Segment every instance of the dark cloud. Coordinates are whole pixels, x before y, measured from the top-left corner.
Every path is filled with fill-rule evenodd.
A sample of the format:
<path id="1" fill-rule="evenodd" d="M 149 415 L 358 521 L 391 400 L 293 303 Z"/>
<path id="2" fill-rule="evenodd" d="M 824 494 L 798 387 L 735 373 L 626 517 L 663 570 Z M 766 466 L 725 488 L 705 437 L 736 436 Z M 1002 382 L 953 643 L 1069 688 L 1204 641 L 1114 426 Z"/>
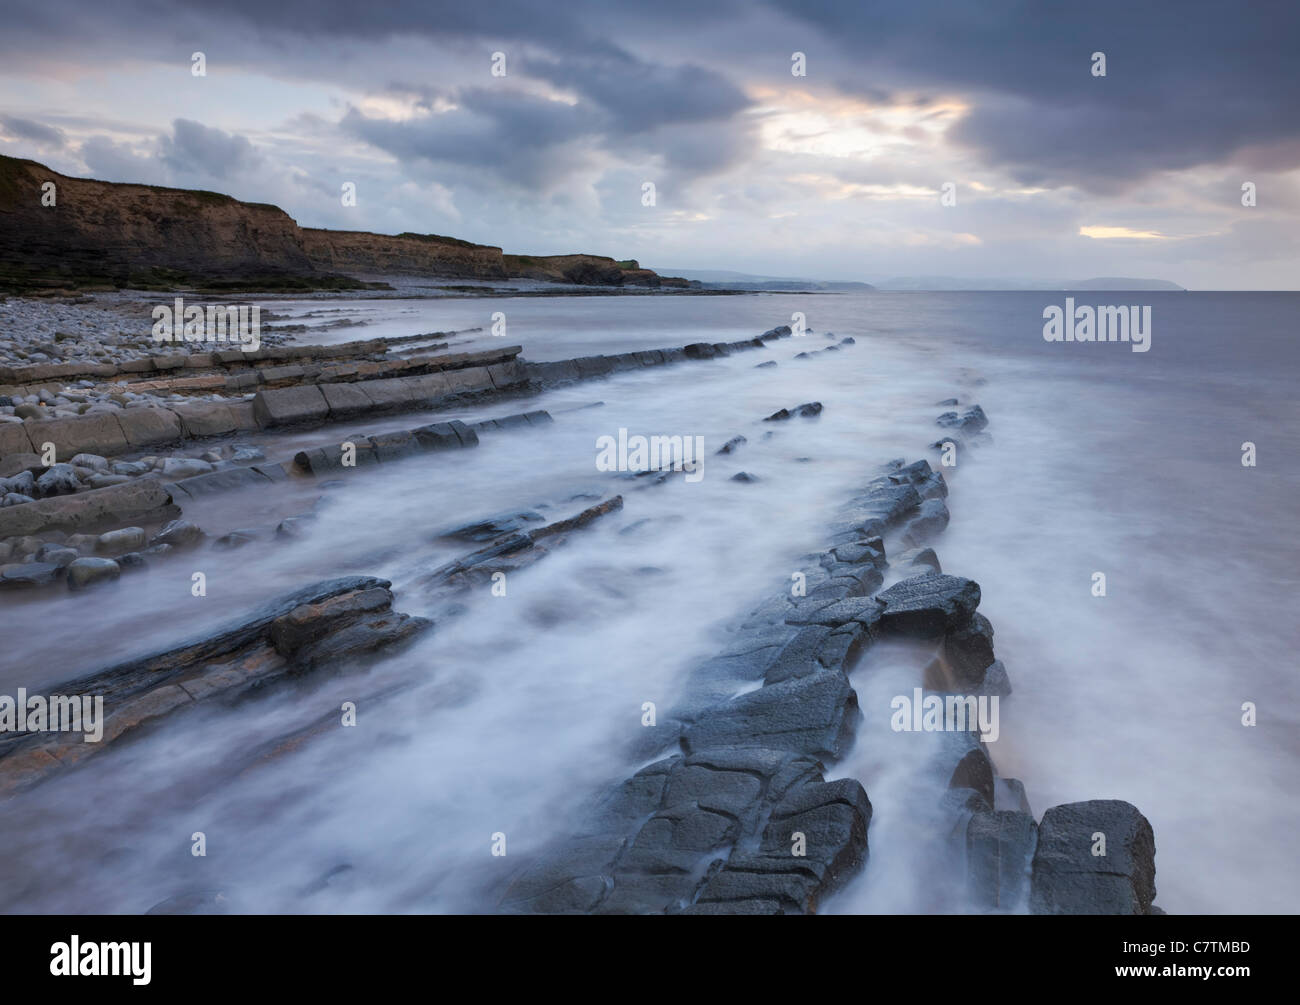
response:
<path id="1" fill-rule="evenodd" d="M 1099 0 L 1067 5 L 1023 3 L 978 6 L 962 0 L 933 3 L 847 3 L 824 0 L 773 0 L 774 6 L 816 27 L 841 59 L 854 59 L 861 69 L 855 80 L 837 77 L 841 85 L 869 96 L 878 94 L 883 82 L 896 89 L 910 86 L 977 96 L 972 114 L 950 135 L 1024 181 L 1112 190 L 1150 174 L 1220 161 L 1251 146 L 1300 136 L 1300 79 L 1294 59 L 1300 48 L 1300 5 L 1272 0 L 1235 8 L 1207 0 L 1176 3 L 1134 3 L 1129 0 Z M 1107 76 L 1093 77 L 1091 55 L 1105 52 Z"/>
<path id="2" fill-rule="evenodd" d="M 545 157 L 548 152 L 599 132 L 601 120 L 592 110 L 515 91 L 496 91 L 478 87 L 461 92 L 454 110 L 403 120 L 368 116 L 356 108 L 348 109 L 339 126 L 347 134 L 367 142 L 401 160 L 414 159 L 477 169 L 522 186 L 546 186 L 553 182 L 560 167 Z"/>
<path id="3" fill-rule="evenodd" d="M 62 148 L 67 140 L 61 130 L 27 119 L 6 115 L 0 115 L 0 128 L 8 135 L 15 138 L 29 141 L 45 147 Z"/>
<path id="4" fill-rule="evenodd" d="M 160 137 L 158 157 L 168 168 L 182 175 L 208 176 L 212 178 L 225 179 L 256 165 L 260 157 L 247 139 L 191 120 L 177 119 L 173 123 L 173 135 Z"/>
<path id="5" fill-rule="evenodd" d="M 626 133 L 642 132 L 667 124 L 728 119 L 750 106 L 751 102 L 737 86 L 719 72 L 694 64 L 664 66 L 647 63 L 622 52 L 615 52 L 603 57 L 559 60 L 529 57 L 523 61 L 524 72 L 576 93 L 607 112 L 611 129 Z"/>

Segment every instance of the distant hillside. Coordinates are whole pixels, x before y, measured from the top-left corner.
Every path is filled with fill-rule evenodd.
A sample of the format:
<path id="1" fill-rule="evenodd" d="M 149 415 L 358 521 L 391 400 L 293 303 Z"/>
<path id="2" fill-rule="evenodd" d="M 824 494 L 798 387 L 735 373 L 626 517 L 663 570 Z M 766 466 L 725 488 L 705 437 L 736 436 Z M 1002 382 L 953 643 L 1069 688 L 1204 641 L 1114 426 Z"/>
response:
<path id="1" fill-rule="evenodd" d="M 1046 280 L 1007 278 L 959 278 L 947 276 L 910 276 L 890 279 L 876 283 L 879 289 L 890 291 L 1058 291 L 1109 290 L 1183 291 L 1183 287 L 1167 280 L 1111 277 L 1080 280 Z"/>
<path id="2" fill-rule="evenodd" d="M 353 277 L 398 274 L 481 280 L 521 278 L 602 286 L 688 287 L 687 280 L 662 277 L 635 262 L 584 254 L 536 257 L 505 255 L 501 249 L 443 236 L 407 233 L 395 235 L 303 228 L 276 206 L 243 202 L 219 193 L 66 177 L 34 161 L 0 156 L 0 290 L 108 285 L 158 287 L 182 285 L 274 289 L 358 288 L 367 285 Z M 47 183 L 53 183 L 54 206 L 42 204 Z"/>
<path id="3" fill-rule="evenodd" d="M 724 270 L 687 270 L 671 269 L 673 274 L 701 284 L 704 288 L 738 290 L 813 292 L 842 292 L 861 291 L 874 289 L 873 285 L 863 282 L 803 279 L 756 275 Z"/>

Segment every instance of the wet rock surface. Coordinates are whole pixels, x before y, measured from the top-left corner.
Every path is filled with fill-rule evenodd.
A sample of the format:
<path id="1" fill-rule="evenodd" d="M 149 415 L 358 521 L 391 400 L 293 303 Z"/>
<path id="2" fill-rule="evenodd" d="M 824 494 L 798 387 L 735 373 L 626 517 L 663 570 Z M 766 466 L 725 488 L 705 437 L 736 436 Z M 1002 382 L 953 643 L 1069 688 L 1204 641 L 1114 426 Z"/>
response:
<path id="1" fill-rule="evenodd" d="M 1094 800 L 1053 807 L 1045 812 L 1039 826 L 1037 845 L 1033 858 L 1030 911 L 1037 914 L 1151 914 L 1155 894 L 1155 844 L 1153 830 L 1145 817 L 1131 804 L 1118 800 Z"/>

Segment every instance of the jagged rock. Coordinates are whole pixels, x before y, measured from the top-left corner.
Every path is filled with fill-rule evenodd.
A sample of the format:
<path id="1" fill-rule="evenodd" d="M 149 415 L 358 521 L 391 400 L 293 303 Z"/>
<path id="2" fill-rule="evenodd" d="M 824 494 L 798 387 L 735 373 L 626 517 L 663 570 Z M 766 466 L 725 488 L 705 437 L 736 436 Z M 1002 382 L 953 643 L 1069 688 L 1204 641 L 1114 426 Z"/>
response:
<path id="1" fill-rule="evenodd" d="M 328 636 L 304 646 L 294 654 L 293 663 L 298 672 L 308 672 L 327 665 L 336 666 L 382 648 L 389 648 L 409 642 L 417 635 L 431 627 L 433 623 L 427 619 L 386 610 L 374 616 L 352 623 Z"/>
<path id="2" fill-rule="evenodd" d="M 916 516 L 908 522 L 903 533 L 903 542 L 908 547 L 917 547 L 943 531 L 949 523 L 949 512 L 942 498 L 931 498 L 922 501 Z"/>
<path id="3" fill-rule="evenodd" d="M 1004 665 L 1000 660 L 996 660 L 983 671 L 983 679 L 973 693 L 977 695 L 983 695 L 1003 697 L 1009 696 L 1013 691 Z"/>
<path id="4" fill-rule="evenodd" d="M 783 408 L 766 417 L 763 421 L 784 421 L 796 416 L 801 417 L 814 417 L 822 413 L 823 407 L 820 402 L 812 402 L 802 404 L 791 409 Z"/>
<path id="5" fill-rule="evenodd" d="M 481 542 L 494 540 L 504 535 L 518 532 L 526 528 L 528 524 L 544 522 L 546 517 L 535 510 L 522 510 L 510 513 L 497 515 L 459 526 L 441 533 L 438 537 L 473 542 Z"/>
<path id="6" fill-rule="evenodd" d="M 760 480 L 756 476 L 748 472 L 742 471 L 733 475 L 729 480 L 744 483 L 753 483 Z"/>
<path id="7" fill-rule="evenodd" d="M 865 792 L 855 779 L 801 785 L 790 790 L 773 809 L 757 852 L 735 851 L 702 889 L 698 904 L 750 904 L 754 902 L 775 902 L 795 913 L 813 913 L 822 898 L 837 889 L 859 869 L 867 854 L 867 837 L 872 808 Z M 794 854 L 798 847 L 804 854 Z"/>
<path id="8" fill-rule="evenodd" d="M 1019 812 L 1032 815 L 1032 813 L 1023 782 L 1014 778 L 996 778 L 995 783 L 995 798 L 994 809 L 1001 811 L 1005 810 Z"/>
<path id="9" fill-rule="evenodd" d="M 716 454 L 723 455 L 732 453 L 742 445 L 746 443 L 747 439 L 742 435 L 738 435 L 729 440 L 721 447 L 716 452 Z"/>
<path id="10" fill-rule="evenodd" d="M 1035 845 L 1037 828 L 1032 816 L 1024 812 L 995 811 L 975 813 L 968 823 L 966 837 L 968 895 L 978 909 L 1009 911 L 1017 910 L 1028 892 L 1030 867 Z"/>
<path id="11" fill-rule="evenodd" d="M 988 424 L 987 417 L 979 405 L 976 405 L 959 416 L 957 412 L 945 412 L 937 420 L 937 424 L 945 427 L 958 429 L 964 432 L 975 433 L 982 431 Z"/>
<path id="12" fill-rule="evenodd" d="M 973 612 L 969 617 L 950 628 L 943 640 L 943 655 L 959 686 L 965 688 L 977 688 L 983 683 L 986 669 L 995 661 L 993 642 L 994 634 L 992 624 L 981 613 Z"/>
<path id="13" fill-rule="evenodd" d="M 882 567 L 885 563 L 885 552 L 882 539 L 878 537 L 872 538 L 838 546 L 831 550 L 837 561 L 853 564 L 866 562 L 876 567 Z"/>
<path id="14" fill-rule="evenodd" d="M 824 671 L 760 688 L 707 710 L 683 733 L 683 742 L 689 751 L 724 745 L 765 747 L 836 758 L 846 749 L 860 716 L 856 694 L 843 675 L 832 671 Z"/>
<path id="15" fill-rule="evenodd" d="M 389 609 L 393 597 L 387 588 L 376 587 L 370 589 L 329 598 L 316 603 L 302 605 L 279 617 L 271 624 L 269 635 L 278 652 L 290 659 L 303 647 L 317 638 L 365 615 Z"/>
<path id="16" fill-rule="evenodd" d="M 1155 842 L 1150 822 L 1131 804 L 1121 800 L 1092 800 L 1053 807 L 1044 813 L 1038 832 L 1038 844 L 1033 858 L 1030 912 L 1036 914 L 1149 914 L 1155 897 Z M 1104 855 L 1093 854 L 1100 846 L 1098 835 L 1104 838 Z"/>
<path id="17" fill-rule="evenodd" d="M 907 550 L 895 557 L 895 564 L 903 568 L 924 568 L 936 573 L 943 571 L 938 558 L 933 548 L 926 547 Z"/>
<path id="18" fill-rule="evenodd" d="M 115 581 L 120 577 L 121 568 L 113 559 L 84 557 L 78 559 L 67 566 L 66 575 L 69 588 L 73 590 L 79 590 L 103 583 Z"/>
<path id="19" fill-rule="evenodd" d="M 896 467 L 887 476 L 888 481 L 894 484 L 908 484 L 917 485 L 923 483 L 934 473 L 928 461 L 923 459 L 909 465 Z"/>
<path id="20" fill-rule="evenodd" d="M 969 789 L 978 793 L 989 807 L 993 807 L 995 798 L 994 782 L 995 772 L 983 744 L 979 742 L 975 734 L 955 734 L 947 733 L 943 735 L 945 739 L 951 737 L 958 743 L 968 740 L 974 744 L 958 762 L 951 775 L 948 786 L 951 789 Z"/>
<path id="21" fill-rule="evenodd" d="M 936 573 L 927 573 L 898 582 L 878 595 L 877 600 L 884 605 L 880 620 L 882 630 L 907 635 L 929 637 L 941 635 L 953 626 L 963 622 L 974 612 L 981 598 L 978 584 L 968 579 Z"/>

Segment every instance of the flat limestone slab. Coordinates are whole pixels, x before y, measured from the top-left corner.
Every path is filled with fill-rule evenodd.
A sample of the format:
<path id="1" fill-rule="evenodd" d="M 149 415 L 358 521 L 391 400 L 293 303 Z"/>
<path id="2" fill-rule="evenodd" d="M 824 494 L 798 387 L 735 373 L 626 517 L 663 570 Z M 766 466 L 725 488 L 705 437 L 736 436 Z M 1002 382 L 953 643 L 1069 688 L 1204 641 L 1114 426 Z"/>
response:
<path id="1" fill-rule="evenodd" d="M 142 478 L 126 483 L 69 495 L 49 498 L 0 509 L 0 538 L 35 534 L 49 530 L 78 530 L 111 523 L 122 524 L 146 516 L 158 520 L 169 519 L 179 515 L 180 509 L 173 505 L 171 496 L 159 481 L 148 478 Z"/>
<path id="2" fill-rule="evenodd" d="M 298 386 L 258 391 L 254 399 L 253 406 L 258 424 L 264 428 L 299 423 L 324 421 L 330 413 L 330 408 L 319 387 L 315 385 Z"/>

